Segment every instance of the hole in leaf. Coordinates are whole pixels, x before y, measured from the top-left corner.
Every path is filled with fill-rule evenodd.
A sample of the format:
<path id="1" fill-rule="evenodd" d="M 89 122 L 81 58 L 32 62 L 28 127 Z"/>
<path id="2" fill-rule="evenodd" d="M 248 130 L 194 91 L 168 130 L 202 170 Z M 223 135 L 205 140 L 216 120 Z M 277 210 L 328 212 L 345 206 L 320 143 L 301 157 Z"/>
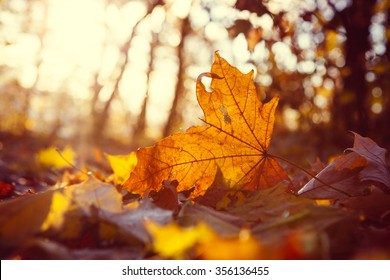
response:
<path id="1" fill-rule="evenodd" d="M 211 85 L 212 79 L 211 77 L 204 77 L 206 76 L 202 77 L 202 84 L 204 85 L 207 92 L 212 93 L 213 89 L 212 91 Z"/>

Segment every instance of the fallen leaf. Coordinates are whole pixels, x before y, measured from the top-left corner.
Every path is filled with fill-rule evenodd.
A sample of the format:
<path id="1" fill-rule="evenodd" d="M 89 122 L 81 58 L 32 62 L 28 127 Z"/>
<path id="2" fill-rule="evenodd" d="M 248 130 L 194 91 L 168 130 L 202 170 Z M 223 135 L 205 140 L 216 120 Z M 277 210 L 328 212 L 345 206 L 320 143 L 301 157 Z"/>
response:
<path id="1" fill-rule="evenodd" d="M 371 219 L 376 221 L 387 222 L 390 226 L 390 195 L 383 193 L 380 189 L 373 187 L 371 193 L 365 196 L 362 196 L 349 198 L 340 202 L 340 206 L 350 211 L 354 212 L 361 217 L 362 220 L 369 220 Z"/>
<path id="2" fill-rule="evenodd" d="M 164 182 L 163 180 L 163 188 L 161 189 L 157 192 L 152 192 L 150 195 L 152 198 L 154 204 L 159 207 L 164 209 L 171 210 L 174 212 L 172 213 L 177 213 L 179 209 L 179 203 L 177 189 L 176 190 L 178 183 L 177 181 L 173 181 L 173 182 L 165 180 Z"/>
<path id="3" fill-rule="evenodd" d="M 353 242 L 352 229 L 349 217 L 338 208 L 310 205 L 308 207 L 297 212 L 290 214 L 288 210 L 282 215 L 274 218 L 270 218 L 265 221 L 251 227 L 251 231 L 254 236 L 260 240 L 268 252 L 267 259 L 326 259 L 330 258 L 329 253 L 335 251 L 349 247 L 343 239 L 349 235 L 348 243 Z M 337 230 L 342 227 L 346 227 L 340 232 Z M 345 242 L 341 247 L 340 242 Z M 335 249 L 331 249 L 334 245 Z"/>
<path id="4" fill-rule="evenodd" d="M 140 259 L 143 255 L 143 248 L 133 246 L 132 248 L 121 246 L 123 247 L 109 248 L 95 248 L 73 249 L 67 247 L 60 243 L 46 239 L 36 238 L 27 242 L 17 251 L 17 255 L 13 257 L 22 257 L 22 259 L 57 260 L 130 260 Z"/>
<path id="5" fill-rule="evenodd" d="M 390 173 L 386 163 L 385 153 L 386 155 L 386 149 L 380 147 L 371 139 L 367 137 L 363 137 L 358 134 L 353 132 L 354 136 L 354 143 L 353 148 L 346 149 L 356 153 L 365 158 L 368 162 L 367 166 L 360 172 L 359 177 L 360 181 L 367 181 L 375 183 L 386 192 L 390 192 Z"/>
<path id="6" fill-rule="evenodd" d="M 63 225 L 64 219 L 64 215 L 68 209 L 71 203 L 71 199 L 59 191 L 53 193 L 52 201 L 51 203 L 49 212 L 45 220 L 41 226 L 41 230 L 44 231 L 50 229 L 56 229 L 58 230 Z"/>
<path id="7" fill-rule="evenodd" d="M 84 229 L 89 226 L 86 224 L 88 219 L 93 219 L 101 213 L 105 215 L 122 212 L 122 196 L 113 185 L 105 183 L 96 179 L 95 177 L 89 176 L 87 180 L 81 183 L 72 185 L 64 188 L 62 192 L 54 195 L 50 211 L 42 227 L 42 230 L 50 229 L 55 232 L 57 238 L 71 240 L 81 239 Z"/>
<path id="8" fill-rule="evenodd" d="M 2 199 L 7 198 L 11 196 L 14 190 L 14 187 L 10 184 L 8 184 L 2 181 L 0 181 L 0 199 Z"/>
<path id="9" fill-rule="evenodd" d="M 91 206 L 95 206 L 97 208 L 101 210 L 117 213 L 122 211 L 122 196 L 116 189 L 113 185 L 105 183 L 94 178 L 95 177 L 90 176 L 87 181 L 82 183 L 70 186 L 65 190 L 65 195 L 69 196 L 76 204 L 78 208 L 82 209 L 85 213 L 89 213 Z"/>
<path id="10" fill-rule="evenodd" d="M 242 229 L 238 235 L 234 237 L 223 237 L 217 236 L 211 239 L 207 242 L 200 243 L 197 247 L 197 251 L 202 259 L 215 260 L 242 260 L 259 259 L 263 258 L 262 245 L 256 240 L 248 229 Z"/>
<path id="11" fill-rule="evenodd" d="M 310 166 L 311 166 L 311 170 L 316 173 L 320 173 L 319 172 L 326 167 L 326 164 L 321 161 L 319 157 L 316 157 L 316 161 L 311 163 Z"/>
<path id="12" fill-rule="evenodd" d="M 237 68 L 231 66 L 215 52 L 215 59 L 210 73 L 201 74 L 197 81 L 197 99 L 205 115 L 203 126 L 192 127 L 185 133 L 172 135 L 158 142 L 154 146 L 138 149 L 137 154 L 138 163 L 128 179 L 122 187 L 134 193 L 144 195 L 152 190 L 159 191 L 163 180 L 179 181 L 178 192 L 195 188 L 190 197 L 194 198 L 203 195 L 215 180 L 217 172 L 221 172 L 224 182 L 229 188 L 253 190 L 272 187 L 282 180 L 288 180 L 287 173 L 268 152 L 275 119 L 274 113 L 278 103 L 277 97 L 264 104 L 258 99 L 253 79 L 253 71 L 243 75 Z M 208 92 L 201 81 L 202 76 L 212 78 L 211 86 L 212 92 Z"/>
<path id="13" fill-rule="evenodd" d="M 122 239 L 128 239 L 133 237 L 144 243 L 152 242 L 144 224 L 147 221 L 152 221 L 161 225 L 166 224 L 172 222 L 172 212 L 155 206 L 149 199 L 145 199 L 140 201 L 139 205 L 135 208 L 129 208 L 119 213 L 107 213 L 103 211 L 100 216 L 102 220 L 110 224 L 114 225 L 117 229 L 118 235 L 122 236 Z"/>
<path id="14" fill-rule="evenodd" d="M 50 230 L 61 233 L 58 236 L 65 237 L 77 237 L 78 232 L 76 227 L 80 226 L 80 217 L 85 216 L 91 216 L 93 207 L 105 213 L 118 213 L 122 211 L 122 197 L 115 187 L 109 184 L 104 183 L 90 176 L 88 180 L 80 184 L 70 186 L 66 188 L 62 188 L 48 191 L 32 195 L 28 195 L 0 203 L 0 245 L 5 246 L 14 246 L 38 233 Z M 71 212 L 81 212 L 81 214 L 65 216 Z"/>
<path id="15" fill-rule="evenodd" d="M 346 150 L 350 152 L 337 158 L 328 165 L 321 171 L 302 188 L 297 193 L 306 197 L 318 199 L 345 199 L 350 197 L 364 195 L 369 185 L 374 183 L 386 191 L 390 191 L 390 174 L 385 159 L 386 150 L 378 146 L 374 141 L 367 137 L 363 137 L 354 132 L 354 147 Z"/>
<path id="16" fill-rule="evenodd" d="M 37 159 L 38 161 L 43 167 L 48 168 L 63 168 L 70 167 L 70 164 L 74 166 L 74 161 L 75 155 L 74 151 L 69 147 L 65 147 L 62 151 L 54 147 L 50 147 L 45 149 L 41 150 L 37 153 Z"/>
<path id="17" fill-rule="evenodd" d="M 221 171 L 217 169 L 216 177 L 215 175 L 214 181 L 206 191 L 204 195 L 195 198 L 194 201 L 202 205 L 208 206 L 213 208 L 217 208 L 221 204 L 226 201 L 226 205 L 230 203 L 230 199 L 228 202 L 227 199 L 227 195 L 231 189 L 224 183 L 224 179 Z"/>
<path id="18" fill-rule="evenodd" d="M 208 225 L 204 223 L 200 223 L 195 226 L 187 228 L 183 228 L 175 223 L 163 226 L 157 224 L 151 221 L 145 223 L 147 229 L 154 239 L 152 244 L 154 251 L 158 253 L 161 256 L 166 258 L 183 259 L 186 251 L 198 244 L 210 241 L 216 234 L 210 229 Z"/>
<path id="19" fill-rule="evenodd" d="M 245 220 L 238 216 L 233 215 L 229 213 L 222 211 L 218 211 L 212 208 L 201 205 L 196 203 L 186 202 L 182 207 L 178 215 L 177 220 L 178 223 L 185 226 L 193 226 L 199 223 L 205 223 L 217 233 L 222 236 L 229 237 L 236 236 L 239 232 L 241 228 L 245 223 Z"/>
<path id="20" fill-rule="evenodd" d="M 289 186 L 282 183 L 280 183 L 273 188 L 260 190 L 255 192 L 244 200 L 244 202 L 231 208 L 227 209 L 228 213 L 235 215 L 244 219 L 247 223 L 255 225 L 261 223 L 273 220 L 281 220 L 283 221 L 287 218 L 299 213 L 304 212 L 316 203 L 309 199 L 295 196 L 289 192 Z"/>
<path id="21" fill-rule="evenodd" d="M 312 229 L 305 228 L 307 229 L 286 230 L 283 235 L 279 236 L 277 240 L 267 246 L 264 246 L 263 251 L 267 251 L 266 252 L 267 259 L 279 259 L 277 260 L 285 259 L 289 260 L 310 259 L 323 259 L 328 257 L 328 248 L 326 248 L 326 244 L 322 244 L 326 238 L 324 233 L 318 232 Z"/>
<path id="22" fill-rule="evenodd" d="M 343 199 L 353 196 L 363 195 L 367 185 L 366 183 L 360 181 L 358 175 L 364 168 L 367 164 L 367 161 L 362 157 L 355 153 L 348 153 L 337 158 L 333 161 L 315 176 L 317 179 L 313 178 L 298 191 L 298 195 L 301 195 L 305 197 L 317 199 L 334 199 L 338 198 Z"/>
<path id="23" fill-rule="evenodd" d="M 50 210 L 54 193 L 56 191 L 47 191 L 45 192 L 32 195 L 27 195 L 0 203 L 0 246 L 11 247 L 16 245 L 25 239 L 40 231 L 43 224 Z"/>
<path id="24" fill-rule="evenodd" d="M 322 206 L 327 206 L 331 205 L 331 200 L 317 200 L 315 201 L 317 205 Z"/>
<path id="25" fill-rule="evenodd" d="M 136 152 L 133 152 L 127 155 L 115 155 L 105 154 L 105 155 L 109 162 L 111 167 L 114 172 L 115 178 L 115 183 L 120 184 L 124 183 L 128 178 L 130 174 L 130 173 L 134 168 L 137 162 Z"/>

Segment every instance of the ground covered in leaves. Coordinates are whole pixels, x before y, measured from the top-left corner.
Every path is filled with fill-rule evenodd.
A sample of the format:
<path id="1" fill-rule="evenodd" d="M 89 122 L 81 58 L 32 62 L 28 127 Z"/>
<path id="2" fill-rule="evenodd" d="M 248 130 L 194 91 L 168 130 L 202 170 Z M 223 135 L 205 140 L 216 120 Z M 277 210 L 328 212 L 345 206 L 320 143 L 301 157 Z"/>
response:
<path id="1" fill-rule="evenodd" d="M 211 72 L 200 74 L 197 84 L 197 99 L 204 113 L 204 125 L 191 128 L 185 133 L 171 135 L 150 147 L 145 147 L 127 155 L 107 155 L 100 149 L 91 149 L 86 156 L 61 143 L 62 149 L 51 146 L 32 135 L 13 136 L 5 133 L 0 135 L 0 258 L 6 259 L 390 259 L 390 176 L 385 157 L 386 151 L 371 139 L 354 133 L 354 145 L 328 163 L 316 162 L 307 170 L 284 158 L 269 152 L 278 98 L 263 103 L 258 99 L 253 82 L 253 73 L 243 74 L 216 53 Z M 207 91 L 202 82 L 203 77 L 211 78 L 211 92 Z M 297 170 L 305 175 L 298 175 L 290 170 Z"/>

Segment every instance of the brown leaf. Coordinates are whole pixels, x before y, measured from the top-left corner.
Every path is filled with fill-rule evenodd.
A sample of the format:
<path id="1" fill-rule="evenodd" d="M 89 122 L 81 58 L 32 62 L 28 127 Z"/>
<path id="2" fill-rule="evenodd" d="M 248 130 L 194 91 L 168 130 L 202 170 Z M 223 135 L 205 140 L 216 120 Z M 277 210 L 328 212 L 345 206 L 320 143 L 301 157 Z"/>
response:
<path id="1" fill-rule="evenodd" d="M 237 68 L 231 66 L 215 52 L 215 59 L 210 73 L 205 73 L 199 76 L 197 83 L 197 99 L 205 114 L 204 125 L 190 128 L 186 133 L 172 135 L 158 142 L 155 146 L 139 149 L 137 153 L 138 163 L 128 179 L 122 187 L 143 196 L 152 190 L 159 191 L 163 180 L 179 181 L 178 192 L 195 188 L 191 194 L 192 198 L 203 195 L 214 182 L 218 171 L 222 173 L 225 184 L 231 188 L 252 190 L 272 187 L 282 180 L 288 179 L 287 174 L 277 161 L 268 154 L 275 117 L 275 110 L 278 103 L 278 97 L 273 98 L 270 102 L 263 104 L 259 101 L 253 81 L 253 71 L 243 75 Z M 207 92 L 200 79 L 205 76 L 212 78 L 211 86 L 212 92 Z"/>
<path id="2" fill-rule="evenodd" d="M 355 137 L 354 144 L 353 148 L 346 149 L 356 153 L 365 158 L 368 162 L 367 166 L 360 173 L 358 178 L 362 181 L 368 181 L 376 183 L 379 183 L 379 187 L 386 192 L 390 192 L 390 175 L 389 170 L 386 164 L 385 153 L 386 155 L 386 149 L 380 147 L 371 139 L 367 137 L 363 137 L 358 134 L 353 132 Z"/>
<path id="3" fill-rule="evenodd" d="M 217 170 L 217 174 L 216 174 L 214 182 L 211 185 L 207 190 L 203 196 L 200 196 L 194 199 L 194 201 L 200 204 L 214 208 L 217 208 L 218 203 L 229 193 L 230 189 L 224 182 L 224 180 L 221 171 Z"/>
<path id="4" fill-rule="evenodd" d="M 153 221 L 160 224 L 166 224 L 172 221 L 172 211 L 165 210 L 155 206 L 149 199 L 141 200 L 140 204 L 137 208 L 133 209 L 125 209 L 120 213 L 105 212 L 101 212 L 101 219 L 112 225 L 116 226 L 118 232 L 120 236 L 123 236 L 123 238 L 129 238 L 133 237 L 140 241 L 145 243 L 150 241 L 150 237 L 147 232 L 144 225 L 145 221 Z"/>
<path id="5" fill-rule="evenodd" d="M 307 197 L 318 199 L 344 199 L 349 197 L 363 195 L 370 184 L 376 184 L 387 191 L 390 187 L 390 177 L 388 169 L 385 162 L 385 156 L 386 150 L 378 146 L 374 141 L 367 137 L 363 137 L 354 132 L 355 139 L 353 148 L 346 149 L 350 152 L 336 159 L 316 175 L 316 178 L 311 179 L 303 188 L 299 190 L 298 194 Z"/>
<path id="6" fill-rule="evenodd" d="M 55 191 L 48 191 L 42 193 L 31 195 L 27 195 L 0 203 L 0 247 L 11 247 L 30 237 L 34 234 L 40 231 L 41 227 L 50 211 L 53 197 Z"/>
<path id="7" fill-rule="evenodd" d="M 184 204 L 178 216 L 178 222 L 183 225 L 188 226 L 194 225 L 200 222 L 204 222 L 210 226 L 213 230 L 223 236 L 233 236 L 238 234 L 241 227 L 245 224 L 245 220 L 240 217 L 231 214 L 223 211 L 218 211 L 209 207 L 190 202 L 185 204 Z"/>
<path id="8" fill-rule="evenodd" d="M 134 246 L 131 248 L 127 247 L 111 248 L 96 248 L 74 249 L 69 248 L 59 243 L 47 239 L 35 238 L 23 244 L 23 245 L 17 252 L 17 257 L 22 257 L 22 259 L 41 259 L 66 260 L 119 260 L 140 259 L 143 255 L 143 248 Z"/>
<path id="9" fill-rule="evenodd" d="M 353 197 L 342 201 L 340 205 L 348 210 L 354 212 L 359 215 L 362 220 L 371 219 L 378 221 L 384 221 L 390 224 L 390 195 L 385 194 L 379 189 L 374 187 L 372 191 L 369 195 L 357 197 Z"/>
<path id="10" fill-rule="evenodd" d="M 289 192 L 289 187 L 281 183 L 271 189 L 266 189 L 255 192 L 245 200 L 245 202 L 232 208 L 227 210 L 228 213 L 233 214 L 244 219 L 249 224 L 255 224 L 262 223 L 267 221 L 281 218 L 284 219 L 299 213 L 308 209 L 314 205 L 314 201 L 304 198 L 295 196 Z"/>
<path id="11" fill-rule="evenodd" d="M 94 206 L 100 209 L 116 213 L 121 212 L 122 208 L 122 197 L 120 193 L 116 190 L 114 186 L 103 182 L 91 176 L 85 182 L 78 184 L 70 186 L 66 189 L 65 194 L 72 198 L 76 202 L 78 207 L 87 213 L 91 212 L 89 207 Z"/>
<path id="12" fill-rule="evenodd" d="M 163 209 L 170 210 L 172 210 L 176 214 L 179 209 L 179 203 L 177 190 L 178 182 L 176 181 L 169 181 L 165 180 L 164 182 L 163 180 L 163 188 L 156 192 L 150 194 L 153 200 L 153 203 L 157 206 Z"/>

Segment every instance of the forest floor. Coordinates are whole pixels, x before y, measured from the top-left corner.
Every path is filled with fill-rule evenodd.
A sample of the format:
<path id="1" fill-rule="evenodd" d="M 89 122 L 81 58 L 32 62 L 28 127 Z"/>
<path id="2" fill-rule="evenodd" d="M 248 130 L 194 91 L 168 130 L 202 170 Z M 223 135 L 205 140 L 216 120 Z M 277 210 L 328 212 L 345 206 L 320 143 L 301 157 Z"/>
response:
<path id="1" fill-rule="evenodd" d="M 38 152 L 51 146 L 75 146 L 76 142 L 66 143 L 28 133 L 21 135 L 0 133 L 0 220 L 1 226 L 0 259 L 147 259 L 154 258 L 173 259 L 349 259 L 390 259 L 390 196 L 372 184 L 365 195 L 346 199 L 316 200 L 298 197 L 288 192 L 286 185 L 280 184 L 271 191 L 225 193 L 223 199 L 218 189 L 208 197 L 219 196 L 220 201 L 229 199 L 222 208 L 214 199 L 203 198 L 191 199 L 187 192 L 177 192 L 173 181 L 161 190 L 143 198 L 120 189 L 120 184 L 114 179 L 110 163 L 104 155 L 108 151 L 103 147 L 92 147 L 88 150 L 76 150 L 75 167 L 69 165 L 63 168 L 43 167 L 37 159 Z M 284 146 L 290 149 L 281 152 L 295 160 L 303 153 L 297 146 L 304 147 L 304 154 L 309 156 L 297 163 L 306 166 L 315 160 L 316 151 L 308 145 L 290 145 L 299 138 L 284 139 Z M 297 189 L 312 178 L 288 166 L 288 172 Z M 109 149 L 111 154 L 126 154 L 130 152 L 126 145 L 110 142 Z M 74 191 L 66 193 L 75 186 L 94 195 L 85 200 Z M 189 239 L 186 244 L 176 244 L 174 239 Z M 67 196 L 72 200 L 64 200 L 62 206 L 54 206 Z M 63 222 L 57 223 L 50 220 L 49 215 Z M 336 148 L 332 148 L 322 154 L 332 154 Z M 57 193 L 65 196 L 58 200 Z"/>

